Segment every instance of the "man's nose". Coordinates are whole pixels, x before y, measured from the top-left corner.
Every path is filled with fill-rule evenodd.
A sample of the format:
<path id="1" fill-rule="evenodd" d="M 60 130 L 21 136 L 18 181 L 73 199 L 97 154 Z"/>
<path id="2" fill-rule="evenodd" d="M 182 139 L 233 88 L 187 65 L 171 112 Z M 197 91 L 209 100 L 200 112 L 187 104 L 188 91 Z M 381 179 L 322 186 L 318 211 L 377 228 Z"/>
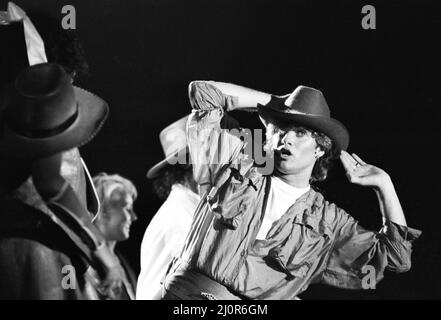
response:
<path id="1" fill-rule="evenodd" d="M 292 145 L 291 140 L 290 142 L 287 138 L 287 133 L 282 133 L 280 138 L 279 141 L 279 145 L 287 145 L 291 146 Z"/>

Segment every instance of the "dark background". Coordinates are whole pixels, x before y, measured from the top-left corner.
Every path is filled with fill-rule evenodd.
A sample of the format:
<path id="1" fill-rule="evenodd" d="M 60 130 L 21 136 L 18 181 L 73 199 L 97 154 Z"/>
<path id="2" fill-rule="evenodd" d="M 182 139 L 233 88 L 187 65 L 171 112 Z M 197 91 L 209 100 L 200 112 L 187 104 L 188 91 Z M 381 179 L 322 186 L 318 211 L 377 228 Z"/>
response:
<path id="1" fill-rule="evenodd" d="M 349 151 L 356 152 L 365 160 L 384 169 L 391 175 L 405 211 L 409 226 L 423 230 L 423 236 L 414 243 L 413 268 L 406 274 L 388 274 L 374 291 L 347 291 L 313 285 L 301 298 L 354 299 L 441 299 L 440 170 L 440 60 L 441 56 L 440 35 L 441 18 L 439 1 L 326 1 L 247 1 L 117 0 L 69 1 L 45 0 L 15 0 L 22 9 L 39 11 L 62 17 L 61 8 L 68 3 L 76 8 L 77 27 L 91 70 L 91 75 L 79 84 L 109 101 L 111 112 L 108 121 L 98 136 L 81 150 L 92 174 L 102 171 L 121 174 L 135 182 L 140 195 L 135 205 L 139 220 L 132 228 L 132 238 L 118 246 L 132 263 L 135 270 L 139 272 L 139 248 L 146 226 L 161 204 L 145 177 L 147 170 L 163 157 L 158 137 L 160 129 L 189 112 L 187 85 L 192 80 L 215 80 L 235 83 L 275 94 L 289 94 L 299 83 L 322 89 L 335 117 L 343 122 L 352 134 Z M 380 229 L 381 219 L 374 191 L 348 184 L 341 165 L 337 164 L 323 188 L 326 197 L 348 211 L 367 228 Z M 361 26 L 361 8 L 366 4 L 375 5 L 377 18 L 377 30 L 363 30 Z M 261 126 L 256 115 L 235 113 L 235 117 L 246 127 Z M 6 9 L 6 1 L 0 0 L 1 10 Z"/>

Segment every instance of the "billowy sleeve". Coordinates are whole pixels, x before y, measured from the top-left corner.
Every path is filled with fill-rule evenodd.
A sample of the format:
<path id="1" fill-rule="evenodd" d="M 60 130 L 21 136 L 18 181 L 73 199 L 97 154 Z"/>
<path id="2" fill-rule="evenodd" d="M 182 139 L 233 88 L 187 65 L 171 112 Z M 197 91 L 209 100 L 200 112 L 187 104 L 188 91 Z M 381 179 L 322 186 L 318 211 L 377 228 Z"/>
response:
<path id="1" fill-rule="evenodd" d="M 387 219 L 382 229 L 378 233 L 364 229 L 357 221 L 343 210 L 339 208 L 335 207 L 335 217 L 333 225 L 335 239 L 333 245 L 326 267 L 321 277 L 321 282 L 333 286 L 350 289 L 359 289 L 363 288 L 363 280 L 367 276 L 375 277 L 375 281 L 378 282 L 383 279 L 385 270 L 399 273 L 408 271 L 411 267 L 412 242 L 420 236 L 421 231 L 397 224 Z"/>
<path id="2" fill-rule="evenodd" d="M 226 95 L 208 81 L 192 81 L 189 86 L 189 97 L 192 108 L 192 114 L 189 118 L 187 125 L 187 136 L 189 149 L 195 181 L 202 187 L 207 187 L 213 185 L 217 175 L 233 163 L 238 160 L 244 145 L 242 140 L 230 130 L 222 127 L 221 121 L 226 111 L 232 110 L 237 103 L 237 97 Z"/>

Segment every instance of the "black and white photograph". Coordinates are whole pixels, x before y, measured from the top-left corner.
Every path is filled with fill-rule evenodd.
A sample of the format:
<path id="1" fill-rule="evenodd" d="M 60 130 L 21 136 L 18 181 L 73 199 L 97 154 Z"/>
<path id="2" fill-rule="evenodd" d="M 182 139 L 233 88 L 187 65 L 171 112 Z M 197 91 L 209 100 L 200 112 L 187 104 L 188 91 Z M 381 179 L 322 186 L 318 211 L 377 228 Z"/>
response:
<path id="1" fill-rule="evenodd" d="M 154 306 L 170 318 L 233 316 L 272 317 L 271 300 L 370 300 L 441 300 L 441 217 L 438 204 L 441 192 L 441 82 L 440 1 L 392 0 L 388 1 L 150 0 L 0 0 L 0 300 L 170 300 Z"/>

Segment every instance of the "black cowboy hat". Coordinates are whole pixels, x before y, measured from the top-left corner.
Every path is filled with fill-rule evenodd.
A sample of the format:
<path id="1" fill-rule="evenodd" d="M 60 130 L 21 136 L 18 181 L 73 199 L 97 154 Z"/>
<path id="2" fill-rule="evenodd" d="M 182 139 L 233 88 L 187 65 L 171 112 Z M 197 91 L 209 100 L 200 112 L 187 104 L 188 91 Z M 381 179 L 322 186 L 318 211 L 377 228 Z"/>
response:
<path id="1" fill-rule="evenodd" d="M 322 92 L 316 89 L 304 86 L 298 86 L 289 96 L 281 97 L 272 96 L 270 102 L 265 105 L 258 105 L 258 111 L 261 119 L 265 126 L 269 123 L 273 123 L 277 125 L 291 123 L 300 124 L 323 133 L 332 139 L 339 150 L 346 150 L 349 144 L 349 135 L 348 131 L 342 123 L 330 116 L 330 110 Z"/>
<path id="2" fill-rule="evenodd" d="M 0 134 L 0 153 L 18 158 L 36 159 L 84 145 L 95 136 L 103 124 L 108 114 L 108 105 L 102 99 L 83 89 L 73 86 L 71 79 L 60 65 L 52 63 L 43 63 L 28 67 L 19 74 L 15 81 L 11 100 L 6 107 L 3 114 L 4 118 Z"/>

